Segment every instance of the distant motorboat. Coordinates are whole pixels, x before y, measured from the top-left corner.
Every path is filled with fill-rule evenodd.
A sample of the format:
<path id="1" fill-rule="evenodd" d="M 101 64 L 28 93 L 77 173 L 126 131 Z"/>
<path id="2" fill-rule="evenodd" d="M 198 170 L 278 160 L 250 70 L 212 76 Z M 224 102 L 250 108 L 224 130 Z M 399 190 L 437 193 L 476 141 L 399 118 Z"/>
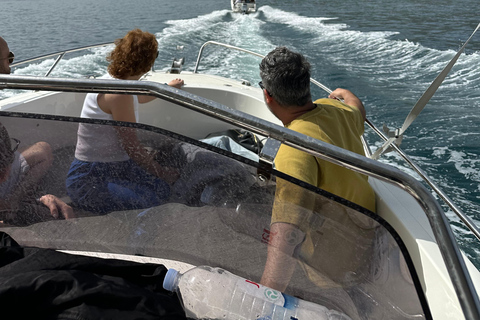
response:
<path id="1" fill-rule="evenodd" d="M 241 13 L 245 14 L 252 13 L 256 12 L 256 1 L 254 0 L 231 0 L 231 7 L 233 12 Z"/>

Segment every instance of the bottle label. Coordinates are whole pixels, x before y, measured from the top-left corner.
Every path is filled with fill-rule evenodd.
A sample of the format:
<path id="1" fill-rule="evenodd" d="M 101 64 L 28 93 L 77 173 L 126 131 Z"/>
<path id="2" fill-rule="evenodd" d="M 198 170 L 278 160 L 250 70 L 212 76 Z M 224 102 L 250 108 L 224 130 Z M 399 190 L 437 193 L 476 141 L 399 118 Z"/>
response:
<path id="1" fill-rule="evenodd" d="M 281 292 L 249 280 L 243 279 L 238 279 L 236 286 L 241 290 L 245 292 L 245 293 L 263 300 L 265 300 L 282 307 L 285 305 L 285 298 Z"/>

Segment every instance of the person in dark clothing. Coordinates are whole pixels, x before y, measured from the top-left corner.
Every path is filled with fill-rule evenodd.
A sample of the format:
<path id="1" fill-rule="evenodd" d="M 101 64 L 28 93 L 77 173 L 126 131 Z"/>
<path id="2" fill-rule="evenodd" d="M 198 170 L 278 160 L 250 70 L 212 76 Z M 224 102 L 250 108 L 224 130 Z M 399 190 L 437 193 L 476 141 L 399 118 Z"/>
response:
<path id="1" fill-rule="evenodd" d="M 42 178 L 52 163 L 53 158 L 50 145 L 45 142 L 39 142 L 27 148 L 21 152 L 17 150 L 20 143 L 18 139 L 10 137 L 5 127 L 0 122 L 0 221 L 6 223 L 15 224 L 21 220 L 28 220 L 32 217 L 21 217 L 21 215 L 26 215 L 25 208 L 25 203 L 37 205 L 37 208 L 48 208 L 53 218 L 64 218 L 68 219 L 74 217 L 73 209 L 63 201 L 54 195 L 48 194 L 44 195 L 37 199 L 32 191 L 37 182 Z M 32 206 L 28 205 L 33 210 L 28 210 L 28 213 L 35 213 L 37 217 L 46 215 L 43 209 L 36 210 Z"/>

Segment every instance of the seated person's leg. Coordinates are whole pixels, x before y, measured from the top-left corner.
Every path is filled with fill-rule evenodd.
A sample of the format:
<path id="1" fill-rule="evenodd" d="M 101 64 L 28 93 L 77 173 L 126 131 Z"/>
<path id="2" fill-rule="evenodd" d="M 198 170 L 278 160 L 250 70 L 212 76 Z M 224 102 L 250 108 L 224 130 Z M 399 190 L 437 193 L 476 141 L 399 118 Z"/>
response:
<path id="1" fill-rule="evenodd" d="M 38 142 L 21 152 L 22 156 L 24 157 L 27 162 L 29 166 L 28 178 L 29 182 L 33 184 L 37 182 L 41 178 L 42 178 L 53 163 L 53 156 L 51 147 L 48 143 L 44 142 Z"/>
<path id="2" fill-rule="evenodd" d="M 91 163 L 75 160 L 72 165 L 67 178 L 67 191 L 74 205 L 86 210 L 99 213 L 105 213 L 113 211 L 137 209 L 150 207 L 162 204 L 168 199 L 170 192 L 170 188 L 166 182 L 149 174 L 137 165 L 131 160 L 119 163 Z"/>
<path id="3" fill-rule="evenodd" d="M 30 167 L 25 159 L 19 152 L 15 152 L 13 161 L 10 166 L 4 169 L 4 173 L 0 182 L 0 199 L 6 199 L 12 195 L 14 191 L 18 189 L 20 182 L 22 182 L 29 171 Z"/>
<path id="4" fill-rule="evenodd" d="M 123 180 L 119 180 L 108 183 L 107 187 L 114 203 L 120 208 L 126 210 L 151 207 L 163 204 L 168 197 L 169 191 L 168 185 L 161 185 L 157 186 L 153 185 L 139 184 L 135 182 Z"/>
<path id="5" fill-rule="evenodd" d="M 73 206 L 89 211 L 97 213 L 106 213 L 115 210 L 112 206 L 114 205 L 114 200 L 110 197 L 110 193 L 108 189 L 107 182 L 110 178 L 112 171 L 105 163 L 92 163 L 80 161 L 75 159 L 72 163 L 67 176 L 66 185 L 67 192 L 72 201 Z"/>
<path id="6" fill-rule="evenodd" d="M 126 175 L 122 178 L 109 181 L 108 188 L 112 198 L 119 204 L 126 209 L 131 209 L 146 208 L 160 205 L 166 202 L 170 194 L 170 187 L 166 182 L 148 173 L 132 161 L 128 161 L 130 162 Z"/>
<path id="7" fill-rule="evenodd" d="M 8 169 L 8 175 L 4 175 L 2 180 L 0 183 L 0 198 L 5 199 L 8 197 L 12 197 L 12 199 L 22 198 L 27 191 L 34 192 L 33 188 L 36 184 L 45 174 L 53 162 L 53 157 L 51 148 L 49 144 L 45 142 L 38 142 L 19 153 L 18 151 L 14 153 L 14 159 Z"/>

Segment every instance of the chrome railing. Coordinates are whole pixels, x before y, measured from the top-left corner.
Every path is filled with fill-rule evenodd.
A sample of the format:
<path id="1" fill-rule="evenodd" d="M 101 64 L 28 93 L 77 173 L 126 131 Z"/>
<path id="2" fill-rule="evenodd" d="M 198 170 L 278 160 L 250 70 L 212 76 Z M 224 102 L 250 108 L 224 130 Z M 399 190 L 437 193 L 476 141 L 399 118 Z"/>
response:
<path id="1" fill-rule="evenodd" d="M 404 160 L 432 189 L 445 203 L 476 237 L 480 242 L 480 228 L 474 223 L 472 219 L 462 212 L 460 208 L 452 201 L 450 197 L 437 186 L 426 174 L 421 168 L 412 161 L 410 157 L 403 152 L 396 144 L 392 144 L 392 147 Z M 265 56 L 249 50 L 214 41 L 209 41 L 204 43 L 200 49 L 194 71 L 197 74 L 203 52 L 205 47 L 209 45 L 216 45 L 246 53 L 262 58 Z M 389 140 L 368 118 L 366 123 L 383 141 Z M 312 83 L 328 93 L 333 92 L 329 88 L 314 79 L 310 79 Z"/>
<path id="2" fill-rule="evenodd" d="M 41 60 L 52 57 L 57 57 L 52 65 L 44 76 L 48 77 L 65 55 L 65 54 L 70 53 L 86 50 L 94 48 L 101 47 L 109 45 L 113 45 L 113 43 L 109 42 L 110 43 L 105 43 L 87 46 L 61 51 L 49 54 L 36 57 L 30 59 L 22 60 L 18 62 L 12 64 L 11 67 L 16 67 L 20 65 L 27 64 L 36 61 Z"/>
<path id="3" fill-rule="evenodd" d="M 258 53 L 238 47 L 218 42 L 214 41 L 208 41 L 203 44 L 199 51 L 195 67 L 193 72 L 198 74 L 198 66 L 199 68 L 201 58 L 203 54 L 204 48 L 209 45 L 216 45 L 235 50 L 250 54 L 258 57 L 262 58 L 265 56 Z"/>
<path id="4" fill-rule="evenodd" d="M 57 79 L 32 77 L 4 76 L 0 75 L 0 89 L 42 90 L 47 91 L 118 93 L 137 95 L 144 95 L 148 94 L 175 104 L 226 122 L 261 135 L 266 136 L 325 160 L 402 188 L 413 197 L 424 211 L 428 219 L 457 295 L 466 319 L 480 319 L 480 303 L 464 260 L 458 247 L 455 238 L 441 207 L 430 192 L 416 179 L 393 167 L 326 143 L 253 116 L 187 92 L 157 83 L 145 81 L 131 81 L 68 79 Z"/>

